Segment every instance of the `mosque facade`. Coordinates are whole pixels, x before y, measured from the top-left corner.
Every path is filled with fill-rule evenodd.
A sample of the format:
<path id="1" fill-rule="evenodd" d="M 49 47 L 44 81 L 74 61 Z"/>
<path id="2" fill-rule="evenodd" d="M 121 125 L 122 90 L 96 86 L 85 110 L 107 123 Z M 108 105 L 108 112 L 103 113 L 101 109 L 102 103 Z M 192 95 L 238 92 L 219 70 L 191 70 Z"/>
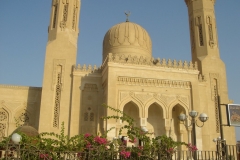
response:
<path id="1" fill-rule="evenodd" d="M 202 128 L 196 126 L 196 141 L 199 149 L 209 150 L 216 149 L 212 139 L 219 137 L 220 131 L 218 100 L 217 96 L 221 96 L 221 103 L 229 103 L 225 65 L 220 58 L 214 9 L 215 0 L 185 0 L 188 12 L 192 59 L 190 62 L 184 61 L 169 60 L 152 57 L 152 45 L 151 38 L 146 30 L 138 24 L 128 21 L 117 24 L 108 30 L 103 40 L 102 61 L 101 67 L 81 65 L 76 63 L 81 1 L 77 0 L 52 0 L 50 22 L 48 30 L 48 43 L 47 43 L 42 87 L 36 87 L 5 85 L 0 85 L 0 131 L 1 137 L 9 135 L 16 129 L 16 125 L 29 125 L 35 128 L 40 132 L 59 132 L 63 121 L 66 134 L 71 136 L 83 133 L 102 134 L 107 130 L 114 128 L 108 134 L 109 139 L 118 136 L 119 129 L 125 124 L 121 121 L 111 120 L 104 121 L 100 118 L 117 114 L 112 110 L 102 107 L 102 103 L 124 112 L 135 120 L 135 126 L 146 127 L 152 136 L 165 135 L 170 136 L 177 141 L 192 142 L 192 127 L 187 127 L 179 121 L 178 116 L 182 113 L 187 114 L 194 109 L 199 113 L 206 113 L 209 118 Z M 235 133 L 234 128 L 227 128 L 228 131 L 224 130 L 228 144 L 235 144 Z M 223 112 L 223 119 L 227 120 Z"/>

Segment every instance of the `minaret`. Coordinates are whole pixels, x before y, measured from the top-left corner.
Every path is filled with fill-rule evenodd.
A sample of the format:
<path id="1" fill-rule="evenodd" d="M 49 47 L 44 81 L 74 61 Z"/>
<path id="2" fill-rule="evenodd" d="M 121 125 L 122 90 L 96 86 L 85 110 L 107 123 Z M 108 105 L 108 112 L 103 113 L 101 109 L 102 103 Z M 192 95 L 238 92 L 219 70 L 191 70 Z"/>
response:
<path id="1" fill-rule="evenodd" d="M 200 61 L 209 56 L 217 58 L 219 58 L 219 52 L 217 34 L 216 21 L 215 17 L 214 8 L 215 0 L 185 0 L 186 3 L 188 7 L 189 21 L 190 29 L 191 43 L 192 57 L 193 61 Z"/>
<path id="2" fill-rule="evenodd" d="M 61 123 L 64 122 L 65 131 L 68 131 L 68 127 L 70 111 L 71 104 L 70 100 L 71 98 L 72 70 L 72 66 L 76 64 L 77 48 L 77 43 L 79 31 L 78 27 L 79 21 L 80 10 L 81 0 L 52 0 L 51 13 L 50 24 L 48 28 L 48 42 L 46 48 L 43 82 L 39 124 L 39 132 L 58 132 L 61 127 Z"/>
<path id="3" fill-rule="evenodd" d="M 220 58 L 218 42 L 217 29 L 214 7 L 215 3 L 215 0 L 185 0 L 188 8 L 190 35 L 191 44 L 192 60 L 193 62 L 197 61 L 200 74 L 202 74 L 205 82 L 202 86 L 205 86 L 206 94 L 211 96 L 203 98 L 206 95 L 202 95 L 199 97 L 201 104 L 200 103 L 201 108 L 194 108 L 195 110 L 199 110 L 199 112 L 206 112 L 209 117 L 209 121 L 205 124 L 209 126 L 203 127 L 202 134 L 206 137 L 211 138 L 208 141 L 220 136 L 220 127 L 218 113 L 218 100 L 217 95 L 221 96 L 221 103 L 225 104 L 229 103 L 228 94 L 226 73 L 225 64 Z M 235 133 L 233 127 L 232 129 L 226 128 L 231 131 L 227 132 L 229 133 L 223 132 L 228 138 L 227 140 L 228 144 L 235 143 Z M 222 109 L 223 123 L 226 124 L 226 114 L 224 106 Z M 203 139 L 203 146 L 209 146 L 208 142 Z"/>

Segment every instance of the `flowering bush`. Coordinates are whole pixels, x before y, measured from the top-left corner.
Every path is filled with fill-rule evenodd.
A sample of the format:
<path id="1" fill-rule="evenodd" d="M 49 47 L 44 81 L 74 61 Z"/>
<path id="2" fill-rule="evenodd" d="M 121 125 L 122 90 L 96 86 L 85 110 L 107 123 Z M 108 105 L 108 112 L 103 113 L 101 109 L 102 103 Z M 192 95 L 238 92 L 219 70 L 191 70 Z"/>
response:
<path id="1" fill-rule="evenodd" d="M 52 133 L 40 133 L 39 136 L 33 137 L 26 136 L 25 134 L 21 133 L 22 139 L 19 145 L 26 153 L 22 154 L 21 156 L 25 155 L 29 156 L 36 157 L 43 160 L 48 159 L 61 159 L 67 153 L 72 152 L 80 159 L 92 159 L 90 160 L 99 159 L 111 159 L 114 157 L 120 156 L 123 159 L 137 159 L 137 157 L 140 159 L 154 159 L 156 155 L 160 155 L 162 159 L 170 159 L 175 152 L 177 147 L 181 145 L 186 145 L 189 151 L 196 151 L 197 147 L 190 144 L 186 144 L 181 142 L 177 142 L 173 141 L 171 137 L 167 137 L 166 135 L 156 137 L 151 139 L 149 135 L 153 133 L 147 133 L 142 131 L 142 129 L 134 125 L 134 120 L 130 117 L 121 111 L 105 105 L 109 109 L 115 111 L 119 116 L 112 115 L 114 116 L 101 117 L 105 120 L 112 119 L 122 120 L 122 122 L 127 122 L 119 129 L 119 135 L 122 135 L 122 131 L 126 129 L 128 140 L 123 137 L 112 141 L 108 141 L 106 137 L 107 132 L 101 136 L 97 135 L 93 135 L 89 133 L 82 134 L 71 137 L 64 135 L 64 122 L 62 125 L 60 134 Z M 10 143 L 10 136 L 0 143 L 0 147 L 7 148 L 6 146 Z M 144 145 L 140 145 L 135 147 L 127 147 L 128 142 L 135 144 L 138 138 Z M 39 151 L 37 152 L 32 152 L 32 150 Z"/>

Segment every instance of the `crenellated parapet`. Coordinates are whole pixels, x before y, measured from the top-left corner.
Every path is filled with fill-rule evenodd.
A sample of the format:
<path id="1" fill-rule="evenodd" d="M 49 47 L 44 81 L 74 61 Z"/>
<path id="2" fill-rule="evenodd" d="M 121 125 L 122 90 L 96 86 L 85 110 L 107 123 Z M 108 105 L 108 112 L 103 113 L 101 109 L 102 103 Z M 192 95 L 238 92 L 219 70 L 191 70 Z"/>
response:
<path id="1" fill-rule="evenodd" d="M 76 67 L 74 64 L 73 69 L 73 71 L 77 72 L 81 72 L 96 73 L 100 73 L 101 71 L 101 67 L 97 67 L 96 65 L 92 66 L 93 65 L 87 65 L 85 64 L 81 66 L 79 63 Z"/>
<path id="2" fill-rule="evenodd" d="M 12 89 L 27 90 L 42 90 L 42 87 L 38 87 L 24 86 L 10 85 L 0 85 L 0 88 L 7 88 Z"/>
<path id="3" fill-rule="evenodd" d="M 194 70 L 198 70 L 197 62 L 194 63 L 193 64 L 191 60 L 190 62 L 184 61 L 179 60 L 179 61 L 168 59 L 169 60 L 164 59 L 156 58 L 158 59 L 150 58 L 138 57 L 134 56 L 134 57 L 130 55 L 126 57 L 125 55 L 114 55 L 111 53 L 109 53 L 103 64 L 103 67 L 106 63 L 107 62 L 111 62 L 123 64 L 127 64 L 142 65 L 146 65 L 156 67 L 174 68 L 179 69 Z"/>

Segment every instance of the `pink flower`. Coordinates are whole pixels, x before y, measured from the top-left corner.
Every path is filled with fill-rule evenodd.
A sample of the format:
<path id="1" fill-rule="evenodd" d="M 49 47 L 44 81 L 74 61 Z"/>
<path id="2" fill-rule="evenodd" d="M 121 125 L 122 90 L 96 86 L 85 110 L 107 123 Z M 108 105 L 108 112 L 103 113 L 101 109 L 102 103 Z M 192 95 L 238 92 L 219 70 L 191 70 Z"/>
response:
<path id="1" fill-rule="evenodd" d="M 107 144 L 107 140 L 104 138 L 103 138 L 96 136 L 94 139 L 94 141 L 98 143 L 99 144 Z"/>
<path id="2" fill-rule="evenodd" d="M 198 150 L 196 146 L 195 146 L 190 143 L 187 145 L 187 146 L 190 151 L 197 151 Z"/>
<path id="3" fill-rule="evenodd" d="M 138 156 L 138 157 L 142 155 L 141 154 L 139 151 Z"/>
<path id="4" fill-rule="evenodd" d="M 85 147 L 89 149 L 91 146 L 90 142 L 89 144 L 85 145 L 87 146 Z"/>
<path id="5" fill-rule="evenodd" d="M 126 159 L 130 157 L 131 153 L 130 151 L 124 151 L 124 150 L 120 152 L 120 155 L 123 156 L 124 159 Z"/>
<path id="6" fill-rule="evenodd" d="M 83 136 L 86 138 L 87 138 L 92 135 L 89 133 L 87 133 Z"/>
<path id="7" fill-rule="evenodd" d="M 40 153 L 39 158 L 42 159 L 46 160 L 44 159 L 48 160 L 46 159 L 51 160 L 53 159 L 51 158 L 50 158 L 48 154 L 44 154 Z"/>

